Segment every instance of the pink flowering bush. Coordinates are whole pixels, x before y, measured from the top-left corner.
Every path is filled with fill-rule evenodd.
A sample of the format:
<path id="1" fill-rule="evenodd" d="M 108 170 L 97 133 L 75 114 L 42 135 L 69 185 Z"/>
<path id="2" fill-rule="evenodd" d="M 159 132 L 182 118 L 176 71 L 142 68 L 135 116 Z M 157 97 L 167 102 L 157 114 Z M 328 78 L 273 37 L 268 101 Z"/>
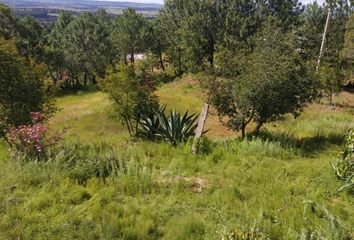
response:
<path id="1" fill-rule="evenodd" d="M 32 123 L 27 125 L 23 125 L 16 127 L 10 127 L 7 131 L 7 138 L 8 142 L 13 150 L 18 151 L 27 155 L 31 157 L 35 157 L 38 159 L 47 157 L 47 151 L 51 148 L 55 147 L 62 138 L 60 134 L 56 133 L 54 134 L 46 127 L 44 123 L 44 119 L 41 113 L 37 112 L 31 112 L 31 117 Z"/>

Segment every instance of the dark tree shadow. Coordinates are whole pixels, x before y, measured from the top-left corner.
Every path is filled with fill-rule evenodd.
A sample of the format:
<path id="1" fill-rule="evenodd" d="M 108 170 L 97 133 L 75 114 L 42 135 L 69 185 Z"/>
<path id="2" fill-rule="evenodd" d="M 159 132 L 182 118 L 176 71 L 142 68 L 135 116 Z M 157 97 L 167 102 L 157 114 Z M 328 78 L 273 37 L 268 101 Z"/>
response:
<path id="1" fill-rule="evenodd" d="M 279 143 L 282 147 L 287 148 L 294 148 L 300 150 L 302 154 L 309 156 L 322 152 L 329 148 L 332 145 L 341 145 L 344 140 L 344 135 L 340 134 L 334 134 L 332 133 L 325 136 L 318 134 L 311 137 L 297 138 L 293 136 L 288 133 L 273 133 L 266 130 L 262 130 L 257 134 L 252 134 L 248 135 L 248 139 L 260 139 L 264 141 L 275 142 Z"/>

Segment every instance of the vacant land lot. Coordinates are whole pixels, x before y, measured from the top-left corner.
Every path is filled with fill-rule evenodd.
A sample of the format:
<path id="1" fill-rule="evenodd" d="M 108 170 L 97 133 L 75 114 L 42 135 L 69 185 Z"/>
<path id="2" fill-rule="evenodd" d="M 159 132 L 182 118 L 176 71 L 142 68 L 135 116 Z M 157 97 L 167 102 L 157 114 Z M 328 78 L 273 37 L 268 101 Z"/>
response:
<path id="1" fill-rule="evenodd" d="M 58 98 L 59 111 L 49 123 L 57 128 L 68 127 L 64 143 L 72 149 L 81 149 L 81 153 L 71 157 L 84 161 L 81 165 L 69 164 L 64 168 L 56 163 L 71 155 L 70 151 L 64 151 L 49 163 L 23 163 L 8 157 L 6 148 L 2 148 L 0 166 L 0 239 L 228 239 L 245 239 L 246 233 L 254 239 L 348 239 L 353 235 L 354 217 L 354 201 L 352 196 L 345 192 L 337 192 L 340 184 L 333 173 L 331 162 L 335 161 L 340 153 L 343 135 L 353 123 L 353 94 L 343 93 L 336 99 L 343 107 L 335 108 L 318 104 L 310 105 L 301 117 L 295 119 L 289 116 L 282 121 L 267 125 L 260 137 L 241 142 L 234 133 L 221 125 L 213 110 L 207 124 L 211 130 L 207 135 L 215 141 L 205 143 L 205 154 L 197 156 L 191 154 L 189 144 L 174 148 L 166 144 L 131 141 L 123 126 L 115 120 L 110 101 L 104 93 L 96 92 L 85 94 L 69 95 Z M 158 92 L 161 102 L 179 110 L 189 109 L 193 112 L 199 111 L 203 103 L 203 94 L 196 83 L 188 78 L 162 86 Z M 109 159 L 116 159 L 121 165 L 108 168 L 99 161 L 109 165 Z M 106 178 L 101 168 L 116 170 Z"/>

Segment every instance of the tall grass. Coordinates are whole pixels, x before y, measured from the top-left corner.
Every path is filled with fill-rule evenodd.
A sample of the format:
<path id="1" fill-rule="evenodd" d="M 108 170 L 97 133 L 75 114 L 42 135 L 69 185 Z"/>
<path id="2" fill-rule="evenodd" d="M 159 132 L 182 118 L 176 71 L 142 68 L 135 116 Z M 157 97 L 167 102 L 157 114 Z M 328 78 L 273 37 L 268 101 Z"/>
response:
<path id="1" fill-rule="evenodd" d="M 304 211 L 304 200 L 312 199 L 324 206 L 334 216 L 346 226 L 354 224 L 352 203 L 347 193 L 337 193 L 338 183 L 332 173 L 330 163 L 336 154 L 325 150 L 315 158 L 303 156 L 293 149 L 276 142 L 259 139 L 241 142 L 237 140 L 217 141 L 209 155 L 194 156 L 190 152 L 190 146 L 186 145 L 175 148 L 168 145 L 142 142 L 131 143 L 118 147 L 105 144 L 82 145 L 75 143 L 65 145 L 62 151 L 47 163 L 25 163 L 19 159 L 6 160 L 2 162 L 0 188 L 0 210 L 3 216 L 0 220 L 0 238 L 7 239 L 19 238 L 42 239 L 55 238 L 68 239 L 221 239 L 223 233 L 232 236 L 236 233 L 256 233 L 264 239 L 298 239 L 313 232 L 328 239 L 334 236 L 344 236 L 344 228 L 334 229 L 330 227 L 332 223 L 309 211 Z"/>
<path id="2" fill-rule="evenodd" d="M 109 104 L 103 93 L 91 93 L 87 95 L 67 96 L 60 99 L 59 103 L 63 110 L 54 117 L 52 123 L 60 127 L 70 122 L 71 129 L 62 149 L 47 162 L 36 163 L 8 156 L 4 148 L 0 153 L 0 239 L 221 239 L 248 239 L 241 237 L 256 234 L 258 239 L 353 239 L 354 213 L 353 197 L 347 191 L 337 192 L 341 184 L 333 173 L 331 163 L 338 158 L 344 134 L 352 123 L 352 114 L 349 110 L 336 113 L 320 113 L 306 111 L 299 119 L 287 117 L 282 121 L 266 125 L 261 135 L 248 137 L 245 142 L 235 137 L 203 141 L 203 154 L 195 156 L 191 152 L 190 144 L 179 145 L 175 148 L 165 143 L 154 143 L 139 141 L 128 141 L 117 122 L 109 117 Z M 196 86 L 175 82 L 158 92 L 173 108 L 174 96 L 169 97 L 175 88 L 178 94 L 192 94 L 190 110 L 197 109 L 203 98 Z M 216 124 L 216 115 L 210 118 Z M 211 137 L 220 136 L 211 132 Z"/>

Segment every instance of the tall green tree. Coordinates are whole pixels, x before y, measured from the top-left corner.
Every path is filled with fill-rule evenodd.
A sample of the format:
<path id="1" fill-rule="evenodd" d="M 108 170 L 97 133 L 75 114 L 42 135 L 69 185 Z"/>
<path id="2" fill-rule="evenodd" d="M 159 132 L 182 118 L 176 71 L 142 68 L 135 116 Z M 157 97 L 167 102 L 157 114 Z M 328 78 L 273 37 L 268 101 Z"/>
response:
<path id="1" fill-rule="evenodd" d="M 298 33 L 301 40 L 301 47 L 304 57 L 306 61 L 314 63 L 317 59 L 319 55 L 320 47 L 323 31 L 325 25 L 327 13 L 326 9 L 318 4 L 319 3 L 315 2 L 307 5 L 302 17 L 303 17 L 303 25 L 299 29 Z"/>
<path id="2" fill-rule="evenodd" d="M 252 53 L 244 55 L 239 57 L 238 67 L 233 70 L 238 72 L 219 79 L 213 93 L 212 100 L 213 104 L 219 112 L 220 117 L 227 117 L 227 125 L 232 129 L 242 132 L 242 138 L 244 138 L 246 133 L 246 128 L 253 120 L 257 125 L 255 132 L 258 132 L 264 123 L 273 121 L 288 113 L 298 116 L 307 102 L 310 101 L 313 94 L 313 78 L 306 68 L 301 62 L 301 57 L 297 50 L 298 46 L 297 39 L 294 34 L 288 33 L 283 33 L 281 24 L 273 20 L 266 22 L 260 33 L 255 36 L 255 47 Z"/>
<path id="3" fill-rule="evenodd" d="M 348 20 L 351 11 L 349 4 L 347 0 L 327 0 L 326 8 L 331 8 L 331 15 L 326 44 L 326 50 L 324 56 L 325 61 L 334 61 L 339 62 L 340 51 L 344 48 L 344 41 L 346 28 L 346 24 Z"/>
<path id="4" fill-rule="evenodd" d="M 67 51 L 67 55 L 76 60 L 79 64 L 77 65 L 81 71 L 84 85 L 86 85 L 89 78 L 94 84 L 97 75 L 101 77 L 105 75 L 105 70 L 107 65 L 112 62 L 112 45 L 110 41 L 108 29 L 105 22 L 110 20 L 103 15 L 107 14 L 102 10 L 95 13 L 86 13 L 74 19 L 66 28 L 67 40 L 64 45 Z"/>
<path id="5" fill-rule="evenodd" d="M 127 63 L 127 55 L 130 54 L 130 62 L 134 65 L 135 59 L 135 54 L 144 51 L 144 41 L 147 37 L 147 33 L 148 27 L 147 19 L 142 16 L 143 15 L 138 13 L 133 9 L 129 8 L 124 10 L 122 15 L 118 17 L 115 23 L 114 34 L 114 40 L 115 44 L 119 50 L 124 56 L 125 63 Z"/>
<path id="6" fill-rule="evenodd" d="M 70 81 L 67 75 L 69 66 L 68 61 L 65 57 L 65 49 L 63 49 L 64 42 L 67 41 L 66 30 L 67 27 L 74 17 L 68 12 L 62 11 L 59 16 L 52 29 L 49 35 L 49 40 L 48 38 L 49 45 L 46 49 L 46 59 L 45 63 L 47 64 L 48 70 L 55 85 L 60 81 L 66 78 L 66 82 Z M 69 83 L 65 85 L 70 85 Z"/>
<path id="7" fill-rule="evenodd" d="M 51 75 L 55 81 L 64 80 L 65 87 L 79 87 L 86 84 L 90 81 L 96 83 L 96 76 L 103 77 L 107 66 L 113 63 L 116 56 L 111 39 L 110 34 L 111 20 L 107 13 L 102 9 L 95 13 L 85 13 L 77 17 L 73 17 L 69 14 L 65 12 L 61 13 L 51 33 L 50 40 L 50 47 L 48 51 L 48 63 Z"/>
<path id="8" fill-rule="evenodd" d="M 35 18 L 31 17 L 23 17 L 18 19 L 17 23 L 16 32 L 17 32 L 16 37 L 16 43 L 20 53 L 23 56 L 34 59 L 38 62 L 44 62 L 44 52 L 46 41 L 46 37 L 47 33 L 43 27 Z"/>
<path id="9" fill-rule="evenodd" d="M 1 3 L 0 4 L 0 37 L 2 37 L 6 40 L 8 40 L 14 36 L 16 28 L 16 19 L 13 15 L 13 11 L 8 7 L 5 5 Z"/>
<path id="10" fill-rule="evenodd" d="M 334 94 L 339 92 L 345 79 L 343 72 L 344 65 L 341 58 L 341 53 L 344 46 L 345 40 L 346 24 L 348 20 L 351 10 L 349 4 L 347 0 L 327 0 L 326 3 L 326 12 L 330 9 L 330 19 L 328 29 L 325 48 L 323 55 L 322 62 L 323 66 L 321 67 L 319 77 L 322 96 L 324 95 L 328 98 L 330 103 L 332 104 L 333 96 Z"/>
<path id="11" fill-rule="evenodd" d="M 345 65 L 345 69 L 348 73 L 349 77 L 351 77 L 354 72 L 354 14 L 353 12 L 350 16 L 346 25 L 346 29 L 344 47 L 341 52 L 341 58 Z"/>
<path id="12" fill-rule="evenodd" d="M 215 53 L 217 49 L 218 39 L 220 39 L 223 28 L 224 20 L 224 7 L 225 1 L 208 0 L 202 1 L 176 0 L 170 0 L 165 2 L 165 7 L 160 11 L 159 16 L 162 20 L 164 30 L 167 36 L 167 53 L 171 62 L 180 74 L 184 71 L 192 71 L 196 72 L 202 70 L 209 66 L 214 66 Z"/>
<path id="13" fill-rule="evenodd" d="M 149 30 L 148 28 L 149 35 L 149 39 L 147 42 L 146 50 L 147 49 L 151 50 L 150 51 L 158 61 L 161 69 L 165 72 L 165 65 L 163 55 L 167 48 L 167 37 L 165 32 L 162 27 L 162 19 L 160 18 L 155 18 L 155 19 L 149 22 Z"/>
<path id="14" fill-rule="evenodd" d="M 5 136 L 4 131 L 10 126 L 17 126 L 31 122 L 30 115 L 31 112 L 49 112 L 54 111 L 53 98 L 45 84 L 46 71 L 43 65 L 35 65 L 30 61 L 24 58 L 19 54 L 14 41 L 6 41 L 0 38 L 0 133 L 3 137 Z"/>
<path id="15" fill-rule="evenodd" d="M 131 136 L 135 135 L 138 130 L 140 120 L 144 117 L 150 116 L 153 112 L 153 110 L 158 108 L 158 100 L 155 94 L 156 86 L 147 70 L 143 68 L 137 68 L 133 65 L 120 64 L 117 68 L 113 68 L 108 72 L 106 78 L 101 80 L 101 85 L 103 88 L 109 95 L 114 104 L 115 109 L 118 117 L 126 126 Z"/>
<path id="16" fill-rule="evenodd" d="M 291 28 L 299 26 L 301 23 L 301 15 L 304 10 L 304 7 L 299 0 L 261 0 L 261 6 L 263 14 L 274 17 L 279 20 L 279 23 L 283 30 L 290 30 Z"/>

